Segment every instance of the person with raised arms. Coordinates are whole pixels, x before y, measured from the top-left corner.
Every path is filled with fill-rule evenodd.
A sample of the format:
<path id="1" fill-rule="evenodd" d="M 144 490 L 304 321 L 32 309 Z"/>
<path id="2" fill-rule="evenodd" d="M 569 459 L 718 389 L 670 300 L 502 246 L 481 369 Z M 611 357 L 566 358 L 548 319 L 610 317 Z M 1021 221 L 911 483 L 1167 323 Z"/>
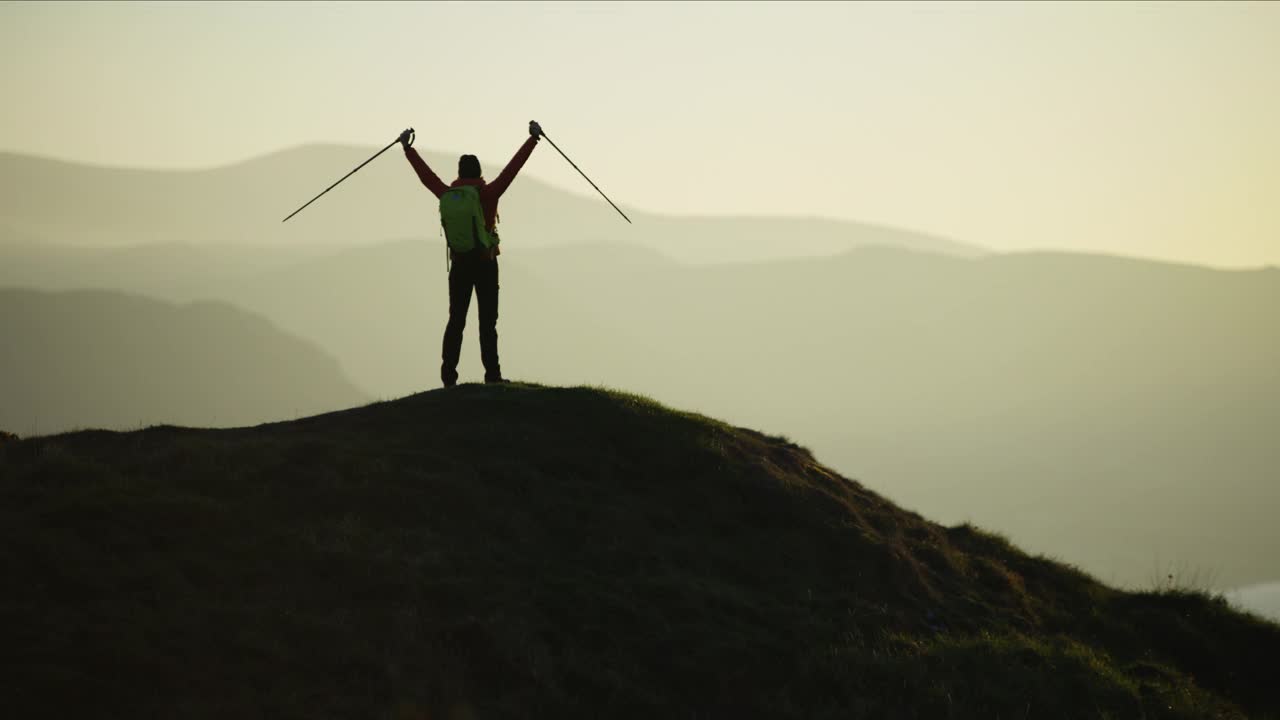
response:
<path id="1" fill-rule="evenodd" d="M 459 158 L 457 179 L 447 185 L 437 176 L 412 146 L 413 130 L 405 130 L 399 138 L 407 158 L 423 185 L 439 199 L 441 222 L 448 246 L 449 270 L 449 317 L 444 333 L 442 347 L 441 381 L 446 388 L 456 386 L 463 334 L 473 289 L 478 303 L 480 348 L 486 383 L 506 382 L 500 367 L 496 326 L 498 316 L 499 276 L 497 257 L 500 253 L 498 230 L 498 200 L 508 188 L 542 136 L 541 127 L 532 120 L 529 124 L 529 137 L 498 176 L 490 183 L 484 179 L 480 163 L 476 155 L 464 154 Z"/>

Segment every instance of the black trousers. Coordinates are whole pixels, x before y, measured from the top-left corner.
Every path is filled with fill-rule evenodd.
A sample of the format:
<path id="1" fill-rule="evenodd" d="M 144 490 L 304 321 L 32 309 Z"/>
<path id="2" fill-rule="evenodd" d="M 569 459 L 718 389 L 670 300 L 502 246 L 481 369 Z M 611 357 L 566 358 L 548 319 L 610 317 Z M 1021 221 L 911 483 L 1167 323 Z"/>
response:
<path id="1" fill-rule="evenodd" d="M 497 347 L 497 332 L 499 277 L 497 258 L 489 258 L 478 252 L 455 254 L 449 273 L 449 319 L 443 336 L 441 379 L 447 385 L 453 385 L 458 379 L 457 371 L 466 319 L 473 289 L 478 300 L 479 334 L 482 361 L 485 368 L 485 380 L 494 380 L 502 378 Z"/>

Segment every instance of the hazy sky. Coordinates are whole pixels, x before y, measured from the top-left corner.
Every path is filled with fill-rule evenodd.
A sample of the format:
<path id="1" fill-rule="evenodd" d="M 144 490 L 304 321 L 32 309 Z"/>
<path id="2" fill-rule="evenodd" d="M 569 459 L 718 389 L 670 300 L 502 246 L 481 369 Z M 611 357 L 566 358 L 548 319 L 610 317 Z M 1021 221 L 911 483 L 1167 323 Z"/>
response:
<path id="1" fill-rule="evenodd" d="M 224 164 L 305 142 L 384 144 L 413 124 L 424 147 L 479 154 L 488 172 L 511 156 L 532 117 L 621 205 L 680 214 L 783 214 L 847 218 L 929 231 L 998 249 L 1063 248 L 1236 266 L 1280 263 L 1280 3 L 882 4 L 723 3 L 547 4 L 0 3 L 0 149 L 106 164 L 157 167 L 198 167 Z M 540 148 L 526 172 L 578 192 L 591 191 L 550 148 Z"/>

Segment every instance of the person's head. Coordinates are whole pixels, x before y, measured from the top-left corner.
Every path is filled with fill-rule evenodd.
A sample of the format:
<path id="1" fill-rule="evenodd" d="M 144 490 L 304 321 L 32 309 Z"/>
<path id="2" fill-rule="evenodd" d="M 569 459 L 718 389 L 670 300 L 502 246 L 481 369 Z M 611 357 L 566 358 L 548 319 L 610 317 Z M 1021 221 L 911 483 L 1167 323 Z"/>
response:
<path id="1" fill-rule="evenodd" d="M 458 177 L 462 179 L 471 179 L 480 178 L 482 174 L 480 162 L 475 155 L 465 154 L 460 157 L 458 164 Z"/>

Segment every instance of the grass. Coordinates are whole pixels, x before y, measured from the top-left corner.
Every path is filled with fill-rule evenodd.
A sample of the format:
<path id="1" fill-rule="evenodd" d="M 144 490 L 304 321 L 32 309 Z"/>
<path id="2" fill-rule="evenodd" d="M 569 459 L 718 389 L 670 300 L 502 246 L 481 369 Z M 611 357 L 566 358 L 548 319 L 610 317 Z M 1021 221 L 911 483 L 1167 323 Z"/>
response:
<path id="1" fill-rule="evenodd" d="M 459 387 L 290 422 L 224 431 L 159 427 L 128 433 L 92 431 L 0 443 L 0 566 L 7 588 L 0 598 L 0 694 L 20 716 L 171 717 L 644 717 L 1161 718 L 1280 717 L 1269 668 L 1280 650 L 1280 627 L 1234 611 L 1219 598 L 1179 589 L 1130 594 L 1104 586 L 1074 568 L 1022 553 L 1002 538 L 967 525 L 948 528 L 931 523 L 819 465 L 806 450 L 786 441 L 601 388 L 552 388 L 518 385 Z"/>

